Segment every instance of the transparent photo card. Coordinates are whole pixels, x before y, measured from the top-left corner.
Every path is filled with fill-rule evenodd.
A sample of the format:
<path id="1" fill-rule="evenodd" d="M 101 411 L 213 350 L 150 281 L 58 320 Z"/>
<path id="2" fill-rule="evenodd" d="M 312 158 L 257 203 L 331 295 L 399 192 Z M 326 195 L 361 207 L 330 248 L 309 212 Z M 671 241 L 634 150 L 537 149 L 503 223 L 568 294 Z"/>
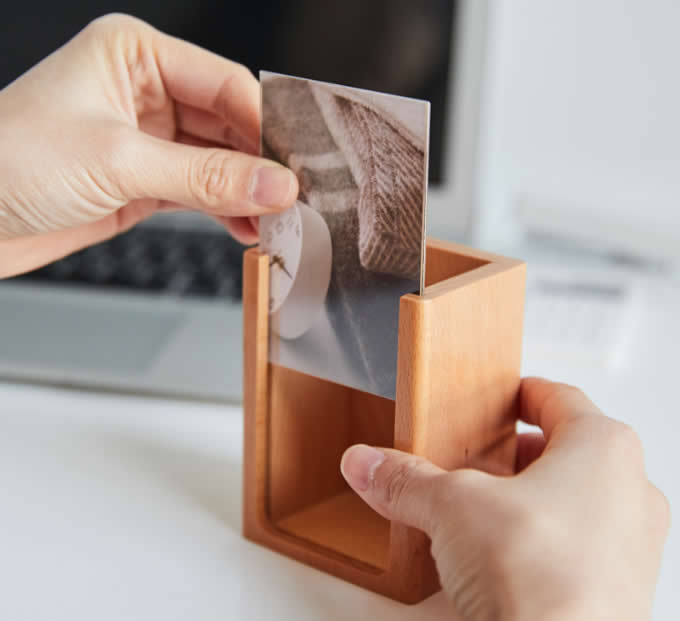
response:
<path id="1" fill-rule="evenodd" d="M 421 292 L 424 284 L 425 220 L 429 135 L 429 102 L 261 71 L 262 103 L 262 155 L 290 167 L 298 176 L 300 191 L 297 203 L 284 213 L 260 217 L 260 246 L 270 261 L 269 332 L 269 362 L 386 398 L 395 399 L 400 296 Z"/>

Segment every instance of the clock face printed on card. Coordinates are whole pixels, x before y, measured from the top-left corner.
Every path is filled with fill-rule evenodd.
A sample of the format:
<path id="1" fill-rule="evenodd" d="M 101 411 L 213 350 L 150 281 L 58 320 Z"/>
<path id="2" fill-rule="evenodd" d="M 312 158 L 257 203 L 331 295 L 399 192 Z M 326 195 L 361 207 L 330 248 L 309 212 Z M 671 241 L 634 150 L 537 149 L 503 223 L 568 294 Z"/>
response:
<path id="1" fill-rule="evenodd" d="M 260 226 L 261 250 L 269 255 L 270 277 L 269 306 L 271 328 L 284 339 L 296 339 L 308 331 L 323 308 L 330 280 L 332 260 L 332 248 L 330 234 L 322 216 L 298 200 L 292 208 L 281 214 L 261 217 Z"/>
<path id="2" fill-rule="evenodd" d="M 302 233 L 299 209 L 295 206 L 280 216 L 264 218 L 264 228 L 261 232 L 261 249 L 270 256 L 270 281 L 269 310 L 270 314 L 278 311 L 288 296 L 295 281 L 295 277 L 298 271 L 302 246 Z"/>

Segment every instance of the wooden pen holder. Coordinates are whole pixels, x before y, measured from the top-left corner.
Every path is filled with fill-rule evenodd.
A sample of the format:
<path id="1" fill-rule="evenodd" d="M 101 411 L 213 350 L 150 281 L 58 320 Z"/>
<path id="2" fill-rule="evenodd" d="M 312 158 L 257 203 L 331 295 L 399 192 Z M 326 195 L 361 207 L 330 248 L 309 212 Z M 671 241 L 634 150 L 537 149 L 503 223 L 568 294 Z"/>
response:
<path id="1" fill-rule="evenodd" d="M 244 265 L 244 483 L 243 528 L 245 537 L 341 578 L 406 603 L 417 603 L 440 588 L 427 536 L 417 530 L 387 521 L 369 508 L 345 483 L 338 468 L 344 450 L 355 442 L 394 448 L 425 457 L 447 470 L 480 464 L 499 473 L 513 470 L 516 447 L 516 399 L 519 385 L 525 278 L 525 263 L 449 243 L 428 239 L 425 295 L 406 294 L 400 299 L 396 401 L 392 401 L 268 363 L 268 257 L 255 249 L 246 250 Z"/>

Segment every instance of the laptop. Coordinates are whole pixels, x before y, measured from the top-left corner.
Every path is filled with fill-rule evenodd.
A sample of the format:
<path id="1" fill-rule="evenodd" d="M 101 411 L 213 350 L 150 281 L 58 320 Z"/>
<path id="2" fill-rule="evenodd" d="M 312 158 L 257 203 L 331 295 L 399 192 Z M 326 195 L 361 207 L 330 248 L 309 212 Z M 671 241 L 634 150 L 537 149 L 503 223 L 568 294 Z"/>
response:
<path id="1" fill-rule="evenodd" d="M 241 273 L 244 248 L 209 218 L 190 212 L 158 215 L 116 238 L 81 251 L 25 275 L 0 282 L 0 377 L 6 379 L 234 402 L 242 397 L 242 358 Z M 212 7 L 174 0 L 161 6 L 147 1 L 138 5 L 136 15 L 163 30 L 245 63 L 255 74 L 261 69 L 431 100 L 432 104 L 428 232 L 451 239 L 464 239 L 471 222 L 479 95 L 485 43 L 487 4 L 476 1 L 427 0 L 421 3 L 351 0 L 340 3 L 319 3 L 314 0 L 278 2 L 227 1 Z M 106 11 L 94 1 L 65 12 L 63 5 L 46 7 L 55 14 L 11 20 L 16 26 L 0 45 L 14 64 L 2 69 L 0 87 L 5 85 L 82 28 L 91 19 Z M 10 7 L 1 9 L 6 14 L 20 9 Z M 357 21 L 357 11 L 366 13 Z"/>

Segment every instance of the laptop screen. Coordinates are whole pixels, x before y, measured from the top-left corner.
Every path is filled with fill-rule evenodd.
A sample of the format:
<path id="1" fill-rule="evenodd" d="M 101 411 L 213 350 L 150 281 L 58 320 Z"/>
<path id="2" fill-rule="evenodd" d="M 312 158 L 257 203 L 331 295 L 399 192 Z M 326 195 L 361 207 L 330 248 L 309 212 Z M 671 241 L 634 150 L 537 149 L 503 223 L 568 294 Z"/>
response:
<path id="1" fill-rule="evenodd" d="M 4 27 L 0 43 L 0 89 L 74 35 L 95 17 L 113 11 L 130 13 L 171 34 L 190 41 L 248 66 L 256 76 L 261 69 L 423 99 L 431 100 L 431 131 L 429 165 L 430 182 L 436 185 L 444 181 L 444 138 L 448 112 L 452 106 L 447 105 L 456 0 L 343 0 L 339 2 L 321 2 L 317 0 L 206 0 L 199 3 L 191 0 L 127 0 L 116 2 L 104 0 L 39 0 L 32 3 L 13 2 L 2 8 Z"/>

